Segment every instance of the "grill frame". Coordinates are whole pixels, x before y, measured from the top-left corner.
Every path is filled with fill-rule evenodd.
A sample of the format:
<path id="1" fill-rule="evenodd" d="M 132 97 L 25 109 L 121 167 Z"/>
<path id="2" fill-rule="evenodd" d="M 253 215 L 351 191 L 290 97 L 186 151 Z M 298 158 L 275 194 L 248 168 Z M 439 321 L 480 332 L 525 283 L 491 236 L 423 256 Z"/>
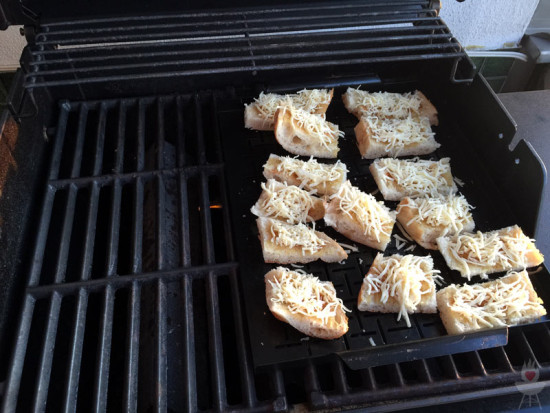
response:
<path id="1" fill-rule="evenodd" d="M 104 277 L 63 282 L 63 261 L 71 255 L 69 248 L 57 250 L 59 264 L 52 283 L 40 284 L 37 267 L 28 271 L 30 284 L 22 295 L 21 316 L 13 344 L 10 372 L 4 387 L 3 410 L 8 412 L 17 406 L 19 381 L 26 383 L 25 366 L 35 316 L 45 307 L 49 316 L 38 321 L 40 350 L 34 357 L 39 359 L 40 369 L 31 373 L 33 389 L 26 405 L 41 411 L 50 405 L 54 383 L 48 381 L 55 369 L 56 339 L 62 331 L 56 324 L 64 320 L 66 301 L 72 301 L 72 318 L 70 365 L 64 373 L 69 379 L 60 404 L 63 410 L 72 410 L 88 400 L 95 411 L 111 407 L 109 393 L 112 368 L 112 338 L 119 334 L 113 323 L 121 313 L 116 304 L 122 300 L 130 317 L 123 383 L 124 393 L 120 404 L 132 410 L 144 405 L 162 409 L 174 403 L 185 410 L 283 411 L 298 403 L 305 403 L 313 410 L 360 406 L 376 411 L 422 406 L 441 401 L 437 394 L 447 392 L 446 402 L 516 392 L 513 383 L 520 380 L 521 360 L 534 359 L 542 381 L 550 382 L 550 351 L 531 338 L 550 336 L 549 322 L 511 329 L 509 345 L 492 349 L 389 365 L 352 372 L 338 359 L 293 368 L 276 366 L 261 372 L 254 371 L 247 339 L 247 327 L 243 322 L 243 306 L 237 265 L 230 250 L 223 263 L 216 263 L 214 239 L 206 237 L 199 253 L 205 262 L 197 265 L 183 257 L 181 268 L 167 268 L 171 258 L 160 247 L 155 253 L 157 269 L 147 272 L 136 251 L 143 251 L 143 244 L 136 242 L 132 247 L 136 255 L 130 274 L 116 275 L 116 242 L 109 242 Z M 168 197 L 165 182 L 174 179 L 181 181 L 189 177 L 199 177 L 198 193 L 208 194 L 206 177 L 224 170 L 223 162 L 210 163 L 206 152 L 201 149 L 205 130 L 199 126 L 191 136 L 197 138 L 196 165 L 186 166 L 184 158 L 176 158 L 177 167 L 166 167 L 162 149 L 157 151 L 156 166 L 149 170 L 124 171 L 124 158 L 115 157 L 113 173 L 101 171 L 98 157 L 94 157 L 92 177 L 79 176 L 77 162 L 84 152 L 74 158 L 67 177 L 60 177 L 55 169 L 59 166 L 62 142 L 53 135 L 65 136 L 60 128 L 52 127 L 62 119 L 63 107 L 83 99 L 88 106 L 90 99 L 110 97 L 116 106 L 124 102 L 141 102 L 145 106 L 158 100 L 163 91 L 174 89 L 185 93 L 200 88 L 213 72 L 194 71 L 161 72 L 146 77 L 129 72 L 125 78 L 104 79 L 91 87 L 82 79 L 60 84 L 40 84 L 34 68 L 41 65 L 39 56 L 50 53 L 29 34 L 32 44 L 24 53 L 19 83 L 12 91 L 11 109 L 18 118 L 35 115 L 34 130 L 44 126 L 46 135 L 58 144 L 50 161 L 53 166 L 43 196 L 46 209 L 58 191 L 67 191 L 67 205 L 78 202 L 79 191 L 89 185 L 91 195 L 111 187 L 111 204 L 116 207 L 123 202 L 123 186 L 135 184 L 135 204 L 146 198 L 145 182 L 156 182 L 155 218 L 162 222 Z M 183 342 L 205 344 L 212 356 L 205 373 L 197 364 L 198 346 L 183 345 L 184 389 L 182 396 L 166 392 L 171 376 L 170 361 L 161 356 L 167 347 L 169 303 L 176 292 L 186 299 L 181 316 L 185 323 L 179 332 Z M 101 316 L 93 321 L 99 334 L 98 359 L 82 371 L 92 372 L 93 390 L 84 398 L 77 398 L 82 364 L 90 363 L 85 350 L 88 308 L 99 308 Z M 291 64 L 280 75 L 275 67 L 253 65 L 243 68 L 241 75 L 232 71 L 222 81 L 234 80 L 237 85 L 252 83 L 256 90 L 275 89 L 279 78 L 298 66 Z M 472 66 L 462 49 L 455 54 L 417 56 L 411 58 L 411 64 L 424 59 L 431 65 L 438 64 L 450 82 L 471 81 L 469 76 Z M 214 126 L 213 135 L 219 135 L 216 122 L 206 117 L 204 108 L 211 104 L 217 114 L 217 95 L 200 93 L 164 99 L 190 99 L 194 104 L 191 110 L 197 124 Z M 382 61 L 341 59 L 335 62 L 355 84 L 363 83 L 365 62 L 374 74 Z M 137 355 L 147 353 L 152 348 L 150 364 L 156 381 L 145 381 L 154 391 L 142 398 L 138 397 L 140 382 L 138 372 L 143 368 Z M 229 317 L 235 328 L 235 336 L 228 340 L 245 345 L 228 344 L 227 331 L 219 331 L 220 317 Z M 223 353 L 228 349 L 236 353 L 238 374 L 227 376 L 230 357 Z M 152 339 L 145 339 L 143 324 L 148 320 L 167 320 L 154 327 Z M 115 228 L 124 217 L 118 209 L 108 223 L 111 241 L 116 234 Z M 208 307 L 206 319 L 199 319 L 197 309 L 205 303 L 192 301 L 197 290 Z M 62 226 L 61 239 L 69 239 L 73 230 L 69 224 L 72 206 Z M 217 306 L 220 287 L 231 289 L 231 301 Z M 167 126 L 160 121 L 157 125 L 158 148 L 162 148 Z M 212 225 L 211 215 L 204 211 L 198 223 L 201 229 Z M 148 90 L 143 82 L 149 81 L 157 96 L 133 99 Z M 252 40 L 258 38 L 245 31 L 245 49 L 253 54 Z M 293 39 L 297 34 L 269 34 L 267 40 Z M 193 255 L 184 236 L 180 255 L 187 258 Z M 529 153 L 529 146 L 522 143 L 510 157 Z M 513 137 L 513 127 L 505 123 L 504 142 Z M 159 246 L 167 230 L 161 225 L 155 235 Z M 185 222 L 191 220 L 181 207 L 183 217 L 181 233 L 188 233 Z M 50 109 L 53 101 L 66 98 L 60 110 Z M 144 240 L 147 230 L 138 227 L 131 232 Z M 135 162 L 138 169 L 146 167 L 144 155 Z M 234 16 L 241 12 L 224 12 L 207 16 Z M 136 216 L 143 220 L 143 206 L 134 208 Z M 430 7 L 431 1 L 402 2 Z M 116 147 L 128 147 L 124 139 L 115 139 Z M 393 54 L 386 61 L 409 61 Z M 180 188 L 179 204 L 189 202 Z M 75 22 L 93 27 L 97 20 Z M 184 128 L 186 121 L 176 118 L 177 127 Z M 45 233 L 39 235 L 38 246 L 48 238 Z M 63 23 L 44 22 L 43 27 L 53 27 Z M 206 390 L 196 382 L 199 378 L 207 383 Z M 60 112 L 57 120 L 50 117 L 50 112 Z M 96 226 L 90 219 L 86 224 L 89 230 Z M 203 196 L 199 201 L 204 207 L 209 201 Z M 127 292 L 125 298 L 116 298 L 120 291 Z M 138 340 L 147 340 L 146 346 L 141 348 Z M 320 79 L 328 72 L 316 71 Z M 176 77 L 173 83 L 165 81 L 172 75 Z M 117 126 L 119 137 L 125 130 Z M 153 312 L 153 318 L 146 318 L 149 310 Z M 92 241 L 86 238 L 86 251 Z M 76 134 L 76 149 L 81 135 Z M 202 333 L 197 324 L 207 327 Z M 101 19 L 106 25 L 114 20 Z M 503 119 L 491 119 L 496 125 Z M 223 93 L 236 93 L 233 88 Z M 306 39 L 311 33 L 299 35 Z M 222 189 L 222 199 L 228 198 Z M 94 257 L 88 253 L 88 263 Z"/>

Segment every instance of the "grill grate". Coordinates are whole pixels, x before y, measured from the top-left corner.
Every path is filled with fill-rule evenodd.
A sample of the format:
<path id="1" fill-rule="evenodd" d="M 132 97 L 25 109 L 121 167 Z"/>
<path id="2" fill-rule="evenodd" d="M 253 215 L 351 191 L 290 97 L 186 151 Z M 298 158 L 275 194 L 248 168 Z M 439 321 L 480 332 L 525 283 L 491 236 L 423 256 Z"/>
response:
<path id="1" fill-rule="evenodd" d="M 491 349 L 352 371 L 338 358 L 294 367 L 275 366 L 254 371 L 240 294 L 239 271 L 234 255 L 220 149 L 218 120 L 227 109 L 215 93 L 203 94 L 90 102 L 62 102 L 53 136 L 51 163 L 33 255 L 8 377 L 4 386 L 3 409 L 24 411 L 127 410 L 282 411 L 302 402 L 314 410 L 364 405 L 378 411 L 389 399 L 428 404 L 432 394 L 469 392 L 481 395 L 498 387 L 500 393 L 516 391 L 512 384 L 520 379 L 520 369 L 526 360 L 535 360 L 542 380 L 550 380 L 550 351 L 541 337 L 549 337 L 549 322 L 512 329 L 508 346 Z M 404 407 L 397 402 L 392 408 Z"/>
<path id="2" fill-rule="evenodd" d="M 200 82 L 201 76 L 207 81 L 205 88 L 213 87 L 212 82 L 220 82 L 220 86 L 228 84 L 226 77 L 223 82 L 216 75 L 232 76 L 236 82 L 258 81 L 268 74 L 295 72 L 308 68 L 315 71 L 329 71 L 337 65 L 341 74 L 364 69 L 364 64 L 380 64 L 386 62 L 401 62 L 447 60 L 456 64 L 449 67 L 450 77 L 455 78 L 457 61 L 469 59 L 444 23 L 430 7 L 430 1 L 397 1 L 389 5 L 373 1 L 366 1 L 259 9 L 171 15 L 110 18 L 63 22 L 43 22 L 21 63 L 25 71 L 24 86 L 27 90 L 47 87 L 50 91 L 61 90 L 60 96 L 77 96 L 81 99 L 97 98 L 101 90 L 107 96 L 129 96 L 138 84 L 155 82 L 155 88 L 162 87 L 161 81 L 168 79 L 189 91 L 190 82 Z"/>

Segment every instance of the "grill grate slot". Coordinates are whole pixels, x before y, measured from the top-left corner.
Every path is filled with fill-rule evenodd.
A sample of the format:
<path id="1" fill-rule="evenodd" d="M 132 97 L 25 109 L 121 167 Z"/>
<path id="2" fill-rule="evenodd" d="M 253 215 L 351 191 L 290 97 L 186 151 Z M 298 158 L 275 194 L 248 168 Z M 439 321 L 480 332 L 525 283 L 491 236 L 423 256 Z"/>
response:
<path id="1" fill-rule="evenodd" d="M 63 411 L 67 412 L 76 410 L 77 400 L 77 395 L 80 372 L 82 357 L 82 353 L 85 331 L 86 316 L 88 304 L 88 294 L 82 289 L 80 289 L 77 298 L 76 307 L 72 331 L 70 337 L 70 341 L 71 345 L 69 354 L 66 378 L 66 385 L 63 400 Z M 68 328 L 66 331 L 70 331 Z"/>

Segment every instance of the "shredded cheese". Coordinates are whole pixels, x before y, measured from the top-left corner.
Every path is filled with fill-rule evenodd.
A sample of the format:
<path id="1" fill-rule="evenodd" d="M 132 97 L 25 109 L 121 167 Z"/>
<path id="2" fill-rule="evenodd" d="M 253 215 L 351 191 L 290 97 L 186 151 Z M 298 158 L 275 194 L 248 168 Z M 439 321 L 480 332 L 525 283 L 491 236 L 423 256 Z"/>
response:
<path id="1" fill-rule="evenodd" d="M 285 183 L 280 183 L 270 178 L 266 183 L 262 183 L 263 194 L 259 201 L 252 207 L 251 212 L 258 216 L 270 217 L 283 220 L 290 224 L 305 223 L 308 219 L 309 210 L 313 207 L 313 198 L 309 193 L 293 185 L 288 185 Z"/>
<path id="2" fill-rule="evenodd" d="M 369 138 L 383 145 L 385 152 L 393 156 L 399 156 L 406 148 L 430 141 L 434 141 L 434 147 L 440 146 L 433 138 L 435 134 L 432 132 L 428 116 L 424 117 L 414 116 L 410 114 L 403 118 L 399 118 L 393 117 L 389 118 L 385 117 L 379 113 L 373 113 L 363 117 L 361 126 L 365 126 L 370 131 Z"/>
<path id="3" fill-rule="evenodd" d="M 500 279 L 480 284 L 458 286 L 452 285 L 448 287 L 452 293 L 448 299 L 446 307 L 455 314 L 452 318 L 470 330 L 518 324 L 523 318 L 546 314 L 540 298 L 531 296 L 532 285 L 525 271 L 518 273 L 512 273 Z M 446 289 L 438 293 L 446 295 Z"/>
<path id="4" fill-rule="evenodd" d="M 284 106 L 279 116 L 285 116 L 285 112 L 288 112 L 290 116 L 290 121 L 293 125 L 296 136 L 306 142 L 310 145 L 314 143 L 319 145 L 330 151 L 338 151 L 338 138 L 344 136 L 344 132 L 339 130 L 338 126 L 330 122 L 326 121 L 324 115 L 320 115 L 312 114 L 304 110 L 288 106 Z"/>
<path id="5" fill-rule="evenodd" d="M 354 220 L 361 228 L 364 234 L 380 243 L 381 235 L 390 236 L 395 220 L 395 214 L 381 202 L 377 201 L 372 195 L 362 192 L 358 188 L 351 185 L 350 181 L 346 181 L 340 188 L 337 193 L 330 196 L 331 202 L 338 201 L 338 209 Z"/>
<path id="6" fill-rule="evenodd" d="M 366 116 L 373 114 L 383 114 L 384 117 L 402 119 L 407 117 L 412 114 L 419 114 L 422 101 L 417 92 L 400 94 L 399 93 L 377 92 L 371 93 L 357 89 L 348 88 L 346 93 L 350 102 L 353 102 L 354 111 Z"/>
<path id="7" fill-rule="evenodd" d="M 276 160 L 276 170 L 283 175 L 284 180 L 288 180 L 294 176 L 300 183 L 299 187 L 315 193 L 326 193 L 328 184 L 335 183 L 344 182 L 348 171 L 346 165 L 339 160 L 333 164 L 324 164 L 320 163 L 312 157 L 307 161 L 302 161 L 294 157 L 280 157 L 275 155 L 271 155 L 270 160 Z M 269 167 L 269 159 L 264 168 Z"/>
<path id="8" fill-rule="evenodd" d="M 330 317 L 335 317 L 339 309 L 350 312 L 344 305 L 342 300 L 336 296 L 336 291 L 332 283 L 327 281 L 323 282 L 316 277 L 310 274 L 301 274 L 295 271 L 289 270 L 283 267 L 278 267 L 276 271 L 280 271 L 273 281 L 268 280 L 273 290 L 273 296 L 270 300 L 275 303 L 284 304 L 292 314 L 299 314 L 320 319 L 325 325 Z"/>
<path id="9" fill-rule="evenodd" d="M 256 109 L 259 116 L 273 126 L 274 122 L 274 115 L 278 108 L 285 106 L 292 106 L 310 113 L 321 112 L 320 108 L 328 106 L 332 97 L 329 90 L 323 89 L 316 89 L 308 90 L 304 89 L 294 94 L 281 95 L 271 93 L 265 94 L 261 92 L 258 98 L 255 98 L 252 104 Z"/>
<path id="10" fill-rule="evenodd" d="M 397 228 L 399 229 L 401 233 L 408 241 L 413 242 L 415 241 L 410 236 L 409 234 L 408 234 L 398 220 L 396 223 Z"/>
<path id="11" fill-rule="evenodd" d="M 458 270 L 469 279 L 473 275 L 479 275 L 483 273 L 525 268 L 530 265 L 528 258 L 528 251 L 536 250 L 533 240 L 524 235 L 520 228 L 516 226 L 512 226 L 500 230 L 484 233 L 480 231 L 476 233 L 464 233 L 444 238 L 444 250 L 453 258 L 452 268 Z"/>
<path id="12" fill-rule="evenodd" d="M 349 250 L 354 252 L 358 252 L 360 250 L 357 247 L 357 246 L 344 243 L 340 242 L 337 243 L 344 248 L 348 248 Z"/>
<path id="13" fill-rule="evenodd" d="M 421 223 L 431 227 L 443 227 L 440 236 L 444 236 L 448 234 L 454 234 L 463 231 L 466 226 L 472 223 L 473 219 L 470 210 L 473 208 L 462 195 L 449 195 L 445 196 L 441 195 L 437 195 L 433 197 L 426 196 L 414 199 L 410 198 L 404 199 L 397 207 L 397 213 L 399 214 L 403 208 L 410 208 L 414 216 L 406 224 L 407 226 L 415 222 Z"/>
<path id="14" fill-rule="evenodd" d="M 270 241 L 276 245 L 289 248 L 301 247 L 302 255 L 310 254 L 314 254 L 321 250 L 324 246 L 328 244 L 327 241 L 319 237 L 314 230 L 303 224 L 291 225 L 278 221 L 272 220 L 270 228 L 271 237 Z"/>
<path id="15" fill-rule="evenodd" d="M 430 255 L 424 257 L 409 255 L 402 256 L 397 254 L 388 257 L 384 257 L 379 253 L 369 271 L 363 280 L 364 286 L 363 294 L 370 295 L 379 294 L 381 303 L 386 304 L 390 298 L 396 301 L 400 305 L 397 321 L 403 317 L 408 327 L 412 327 L 408 315 L 416 311 L 418 306 L 425 297 L 435 294 L 434 278 L 442 278 L 437 274 L 441 271 L 433 270 L 433 261 Z"/>
<path id="16" fill-rule="evenodd" d="M 378 172 L 380 181 L 382 185 L 381 189 L 384 193 L 384 186 L 390 188 L 395 188 L 404 196 L 416 197 L 426 195 L 436 196 L 437 194 L 441 194 L 445 195 L 455 193 L 457 189 L 452 180 L 449 158 L 443 158 L 438 161 L 421 160 L 417 158 L 410 160 L 401 160 L 390 158 L 376 159 L 373 164 Z"/>

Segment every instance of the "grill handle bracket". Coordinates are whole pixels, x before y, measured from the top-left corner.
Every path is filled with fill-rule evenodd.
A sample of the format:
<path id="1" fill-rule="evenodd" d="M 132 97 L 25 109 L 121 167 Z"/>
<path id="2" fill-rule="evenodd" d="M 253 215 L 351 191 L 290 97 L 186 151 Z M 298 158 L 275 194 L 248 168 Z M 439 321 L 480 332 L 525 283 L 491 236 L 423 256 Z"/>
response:
<path id="1" fill-rule="evenodd" d="M 335 353 L 350 369 L 356 370 L 390 364 L 442 356 L 507 345 L 508 339 L 508 327 L 494 329 L 479 331 L 471 333 L 432 338 L 425 338 L 421 340 L 404 343 L 389 344 L 353 351 Z"/>

